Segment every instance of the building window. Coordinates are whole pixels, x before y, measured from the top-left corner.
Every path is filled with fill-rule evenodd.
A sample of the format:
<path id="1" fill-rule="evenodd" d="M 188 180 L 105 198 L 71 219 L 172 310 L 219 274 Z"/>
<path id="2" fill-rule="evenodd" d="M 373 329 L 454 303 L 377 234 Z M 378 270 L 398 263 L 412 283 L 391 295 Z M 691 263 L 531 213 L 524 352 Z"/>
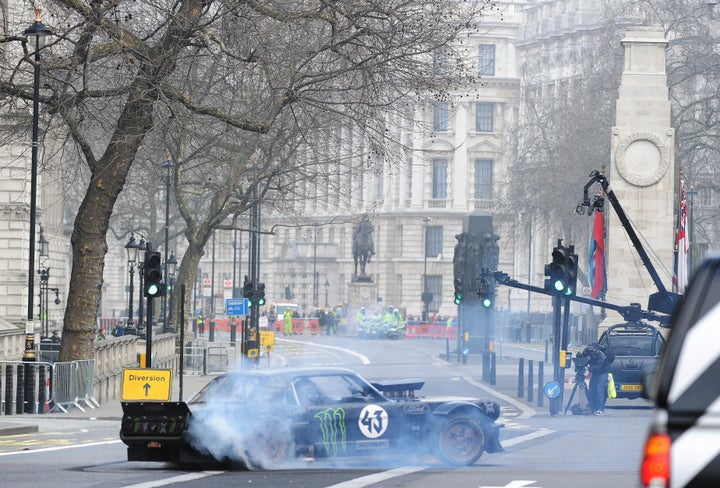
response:
<path id="1" fill-rule="evenodd" d="M 444 52 L 437 52 L 434 56 L 434 71 L 435 75 L 441 77 L 446 76 L 448 71 L 447 68 L 447 54 Z"/>
<path id="2" fill-rule="evenodd" d="M 447 102 L 437 102 L 433 104 L 434 111 L 433 115 L 434 129 L 436 131 L 447 131 L 449 127 L 449 108 Z"/>
<path id="3" fill-rule="evenodd" d="M 428 305 L 428 311 L 431 312 L 437 313 L 442 303 L 442 275 L 427 275 L 426 278 L 427 279 L 426 286 L 427 291 L 432 294 L 433 299 Z"/>
<path id="4" fill-rule="evenodd" d="M 447 161 L 444 159 L 433 159 L 433 164 L 432 169 L 433 173 L 432 178 L 432 199 L 443 199 L 447 198 Z"/>
<path id="5" fill-rule="evenodd" d="M 493 159 L 476 159 L 474 163 L 475 168 L 474 193 L 474 198 L 480 200 L 488 200 L 492 198 Z"/>
<path id="6" fill-rule="evenodd" d="M 700 207 L 712 207 L 712 188 L 708 187 L 702 187 L 697 189 L 698 202 Z"/>
<path id="7" fill-rule="evenodd" d="M 442 254 L 443 236 L 443 226 L 427 226 L 425 230 L 425 257 L 430 257 L 435 258 L 441 254 Z"/>
<path id="8" fill-rule="evenodd" d="M 480 44 L 478 50 L 478 69 L 480 75 L 493 76 L 495 75 L 495 44 Z"/>
<path id="9" fill-rule="evenodd" d="M 493 125 L 494 103 L 488 102 L 476 102 L 476 117 L 475 123 L 477 132 L 493 132 Z"/>

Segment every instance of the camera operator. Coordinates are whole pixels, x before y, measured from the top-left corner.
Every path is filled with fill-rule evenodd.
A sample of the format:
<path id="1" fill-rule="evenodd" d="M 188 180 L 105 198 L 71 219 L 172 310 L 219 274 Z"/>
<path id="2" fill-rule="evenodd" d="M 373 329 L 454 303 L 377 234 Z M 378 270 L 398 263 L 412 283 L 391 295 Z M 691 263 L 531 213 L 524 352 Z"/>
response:
<path id="1" fill-rule="evenodd" d="M 607 396 L 608 378 L 608 374 L 610 371 L 610 362 L 607 356 L 600 348 L 598 344 L 594 343 L 589 345 L 583 350 L 582 354 L 588 358 L 588 368 L 591 375 L 589 385 L 588 395 L 591 409 L 594 415 L 604 415 L 604 409 Z"/>

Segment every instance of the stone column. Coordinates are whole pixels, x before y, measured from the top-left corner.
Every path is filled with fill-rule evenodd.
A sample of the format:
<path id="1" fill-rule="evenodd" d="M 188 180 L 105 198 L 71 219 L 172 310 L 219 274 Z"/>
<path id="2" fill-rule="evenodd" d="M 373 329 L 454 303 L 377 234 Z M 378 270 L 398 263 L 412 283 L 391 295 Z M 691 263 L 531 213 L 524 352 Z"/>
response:
<path id="1" fill-rule="evenodd" d="M 674 152 L 674 131 L 670 124 L 671 107 L 669 102 L 666 75 L 666 40 L 661 28 L 635 28 L 627 31 L 622 43 L 625 57 L 624 66 L 617 104 L 616 123 L 612 130 L 610 185 L 640 238 L 643 246 L 667 289 L 671 288 L 671 278 L 665 271 L 673 269 L 674 225 L 674 189 L 675 175 Z M 647 308 L 649 295 L 658 291 L 614 212 L 606 201 L 609 216 L 607 251 L 608 301 L 619 304 L 640 303 L 643 309 Z M 623 321 L 617 314 L 609 314 L 603 326 Z"/>

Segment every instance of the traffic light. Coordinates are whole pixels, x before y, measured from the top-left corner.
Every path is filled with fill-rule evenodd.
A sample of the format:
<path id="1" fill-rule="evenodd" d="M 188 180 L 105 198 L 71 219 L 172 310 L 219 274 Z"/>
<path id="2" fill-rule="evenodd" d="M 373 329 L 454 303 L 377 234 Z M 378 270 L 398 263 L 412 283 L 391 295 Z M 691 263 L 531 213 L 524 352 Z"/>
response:
<path id="1" fill-rule="evenodd" d="M 246 278 L 243 289 L 243 296 L 249 300 L 249 307 L 252 307 L 254 302 L 255 296 L 255 287 L 253 282 Z"/>
<path id="2" fill-rule="evenodd" d="M 480 298 L 482 306 L 485 308 L 492 308 L 494 300 L 494 289 L 493 284 L 488 277 L 488 273 L 486 269 L 483 269 L 483 272 L 481 276 L 479 276 L 479 288 L 477 293 Z"/>
<path id="3" fill-rule="evenodd" d="M 574 251 L 574 245 L 566 249 L 559 241 L 557 246 L 553 249 L 552 256 L 552 263 L 545 265 L 545 275 L 548 277 L 545 281 L 545 289 L 557 295 L 573 296 L 576 291 L 578 264 L 578 258 Z"/>
<path id="4" fill-rule="evenodd" d="M 165 286 L 162 280 L 163 276 L 162 267 L 161 253 L 157 251 L 146 251 L 144 258 L 143 276 L 144 280 L 144 296 L 150 298 L 165 296 Z"/>
<path id="5" fill-rule="evenodd" d="M 256 289 L 255 296 L 258 306 L 262 306 L 266 304 L 265 295 L 265 284 L 261 282 L 258 282 L 257 285 Z"/>
<path id="6" fill-rule="evenodd" d="M 461 303 L 463 296 L 463 279 L 461 278 L 455 278 L 454 281 L 454 302 L 457 306 Z"/>

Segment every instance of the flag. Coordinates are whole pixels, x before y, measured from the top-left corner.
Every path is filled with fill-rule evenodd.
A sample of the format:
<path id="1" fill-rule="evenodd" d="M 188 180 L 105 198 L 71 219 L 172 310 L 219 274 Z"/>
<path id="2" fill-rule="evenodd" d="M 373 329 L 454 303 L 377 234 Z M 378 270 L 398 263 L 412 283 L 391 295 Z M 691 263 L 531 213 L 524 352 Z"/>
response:
<path id="1" fill-rule="evenodd" d="M 604 214 L 602 209 L 595 209 L 593 232 L 590 240 L 589 261 L 589 283 L 591 287 L 591 297 L 594 299 L 603 298 L 607 290 L 607 286 L 605 262 L 605 231 Z"/>
<path id="2" fill-rule="evenodd" d="M 684 187 L 684 183 L 681 179 L 680 184 L 680 199 L 678 209 L 677 225 L 675 231 L 674 260 L 673 291 L 677 293 L 684 293 L 688 283 L 688 239 L 686 234 L 687 224 L 687 196 Z"/>

